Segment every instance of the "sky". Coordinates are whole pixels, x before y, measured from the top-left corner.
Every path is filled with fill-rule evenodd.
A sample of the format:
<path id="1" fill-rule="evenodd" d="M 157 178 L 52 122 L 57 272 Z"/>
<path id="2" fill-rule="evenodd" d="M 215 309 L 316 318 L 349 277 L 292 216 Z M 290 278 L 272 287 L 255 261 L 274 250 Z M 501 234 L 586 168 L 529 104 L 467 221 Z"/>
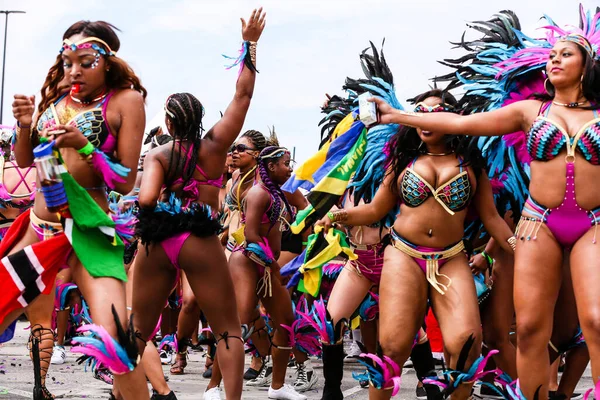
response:
<path id="1" fill-rule="evenodd" d="M 303 161 L 317 150 L 320 134 L 318 123 L 322 118 L 320 107 L 327 94 L 342 94 L 341 88 L 346 77 L 362 77 L 358 55 L 372 41 L 379 47 L 385 37 L 384 54 L 393 73 L 397 95 L 401 101 L 428 90 L 431 77 L 449 72 L 447 68 L 437 63 L 440 59 L 462 55 L 448 42 L 459 40 L 469 21 L 485 20 L 500 10 L 511 9 L 518 15 L 524 31 L 534 34 L 543 14 L 549 15 L 559 24 L 577 24 L 579 15 L 576 0 L 506 0 L 502 1 L 462 0 L 447 1 L 439 0 L 181 0 L 0 0 L 0 10 L 24 10 L 27 14 L 11 14 L 8 21 L 3 121 L 5 125 L 14 123 L 11 110 L 13 94 L 37 94 L 61 46 L 63 32 L 73 23 L 81 19 L 109 21 L 120 29 L 121 49 L 118 55 L 131 65 L 148 91 L 146 108 L 148 125 L 155 125 L 167 96 L 176 92 L 189 92 L 197 96 L 206 108 L 204 127 L 213 126 L 234 96 L 237 71 L 225 69 L 222 54 L 236 56 L 241 43 L 241 17 L 248 18 L 253 8 L 263 6 L 267 14 L 266 27 L 258 44 L 257 59 L 258 73 L 254 95 L 243 130 L 255 129 L 267 134 L 269 126 L 274 126 L 282 145 L 296 149 L 296 161 Z M 0 14 L 0 40 L 4 40 L 4 16 Z M 591 0 L 582 2 L 586 9 L 597 6 Z"/>

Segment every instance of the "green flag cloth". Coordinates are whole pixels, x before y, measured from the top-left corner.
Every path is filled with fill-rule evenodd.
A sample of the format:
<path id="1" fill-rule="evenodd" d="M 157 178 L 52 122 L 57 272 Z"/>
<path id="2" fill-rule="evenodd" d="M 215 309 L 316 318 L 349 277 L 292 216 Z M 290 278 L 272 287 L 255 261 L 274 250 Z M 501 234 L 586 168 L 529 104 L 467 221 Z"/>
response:
<path id="1" fill-rule="evenodd" d="M 333 205 L 337 204 L 344 193 L 353 175 L 364 156 L 367 143 L 367 129 L 363 128 L 361 133 L 355 144 L 339 163 L 313 188 L 307 196 L 310 205 L 306 208 L 298 213 L 296 219 L 291 226 L 292 233 L 298 234 L 306 228 L 311 226 L 328 212 Z"/>
<path id="2" fill-rule="evenodd" d="M 90 275 L 94 277 L 112 277 L 123 281 L 127 280 L 123 262 L 124 250 L 124 244 L 116 234 L 114 221 L 110 217 L 76 181 L 66 170 L 61 175 L 69 203 L 69 208 L 72 218 L 65 219 L 65 232 L 77 256 Z"/>

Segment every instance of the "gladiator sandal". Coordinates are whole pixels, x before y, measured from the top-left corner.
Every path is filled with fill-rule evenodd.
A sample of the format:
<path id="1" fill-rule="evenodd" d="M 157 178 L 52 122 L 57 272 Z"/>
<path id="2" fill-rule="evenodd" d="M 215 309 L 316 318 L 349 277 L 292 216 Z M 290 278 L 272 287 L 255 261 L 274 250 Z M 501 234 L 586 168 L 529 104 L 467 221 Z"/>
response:
<path id="1" fill-rule="evenodd" d="M 52 348 L 54 341 L 54 335 L 52 329 L 44 328 L 40 325 L 34 325 L 31 330 L 30 339 L 30 355 L 33 361 L 34 373 L 34 382 L 33 399 L 37 400 L 54 399 L 54 397 L 45 386 L 45 379 L 52 354 Z M 50 347 L 42 346 L 43 342 L 50 343 Z M 42 378 L 42 371 L 44 375 Z"/>

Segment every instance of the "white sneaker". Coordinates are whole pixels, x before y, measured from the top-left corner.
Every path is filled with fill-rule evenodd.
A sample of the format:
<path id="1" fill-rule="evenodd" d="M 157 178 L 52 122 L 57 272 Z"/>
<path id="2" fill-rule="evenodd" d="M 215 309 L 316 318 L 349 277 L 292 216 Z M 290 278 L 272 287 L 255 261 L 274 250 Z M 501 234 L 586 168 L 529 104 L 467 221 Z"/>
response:
<path id="1" fill-rule="evenodd" d="M 173 356 L 173 352 L 169 349 L 167 350 L 161 350 L 160 353 L 160 358 L 162 365 L 170 365 L 172 361 Z"/>
<path id="2" fill-rule="evenodd" d="M 303 392 L 308 390 L 312 388 L 316 383 L 318 381 L 318 377 L 315 373 L 312 367 L 310 360 L 306 360 L 303 364 L 295 363 L 296 369 L 296 380 L 293 385 L 294 389 L 299 392 Z"/>
<path id="3" fill-rule="evenodd" d="M 203 395 L 203 400 L 221 400 L 221 387 L 217 386 L 213 388 L 205 391 Z"/>
<path id="4" fill-rule="evenodd" d="M 285 383 L 281 388 L 276 390 L 269 386 L 268 394 L 268 398 L 273 399 L 296 400 L 306 400 L 307 397 L 295 391 L 293 387 Z"/>
<path id="5" fill-rule="evenodd" d="M 403 365 L 403 368 L 411 368 L 413 367 L 413 363 L 411 358 L 408 358 Z"/>
<path id="6" fill-rule="evenodd" d="M 263 363 L 258 375 L 255 379 L 250 380 L 246 382 L 246 386 L 262 387 L 266 387 L 271 385 L 272 379 L 272 372 L 273 370 L 272 365 L 272 361 L 267 362 Z"/>
<path id="7" fill-rule="evenodd" d="M 356 341 L 352 341 L 350 345 L 346 351 L 345 351 L 347 355 L 344 359 L 344 362 L 358 362 L 357 359 L 358 357 L 362 352 Z"/>
<path id="8" fill-rule="evenodd" d="M 56 345 L 53 348 L 53 352 L 52 354 L 50 363 L 55 365 L 59 365 L 64 363 L 66 359 L 66 352 L 64 346 Z"/>

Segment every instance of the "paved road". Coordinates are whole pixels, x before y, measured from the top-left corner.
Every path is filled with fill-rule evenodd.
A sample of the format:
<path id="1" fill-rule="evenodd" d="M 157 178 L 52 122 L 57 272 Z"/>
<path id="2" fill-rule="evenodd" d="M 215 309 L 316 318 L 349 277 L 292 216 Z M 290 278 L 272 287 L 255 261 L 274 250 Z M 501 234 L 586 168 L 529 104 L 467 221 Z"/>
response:
<path id="1" fill-rule="evenodd" d="M 0 347 L 0 400 L 11 399 L 19 400 L 32 398 L 33 376 L 32 367 L 25 344 L 27 339 L 28 332 L 24 329 L 28 324 L 20 322 L 17 326 L 17 333 L 13 341 Z M 47 387 L 57 398 L 72 399 L 108 399 L 110 386 L 93 378 L 92 372 L 84 372 L 83 368 L 75 363 L 76 355 L 67 352 L 67 362 L 59 366 L 51 366 L 47 382 Z M 208 381 L 200 376 L 204 369 L 204 360 L 201 353 L 191 353 L 189 362 L 184 375 L 170 377 L 169 384 L 180 400 L 200 400 Z M 359 371 L 358 364 L 349 362 L 345 367 L 345 377 L 342 388 L 346 399 L 368 399 L 368 390 L 360 388 L 355 380 L 351 378 L 352 371 Z M 416 399 L 415 390 L 417 381 L 413 369 L 404 369 L 402 388 L 396 399 Z M 322 375 L 322 364 L 316 359 L 313 364 L 320 378 L 315 389 L 305 393 L 309 399 L 320 399 L 323 382 Z M 256 388 L 244 387 L 243 399 L 267 399 L 267 388 Z M 580 389 L 592 387 L 589 368 L 579 385 Z M 294 370 L 289 368 L 287 383 L 293 383 Z M 164 371 L 168 376 L 168 369 L 165 365 Z"/>

